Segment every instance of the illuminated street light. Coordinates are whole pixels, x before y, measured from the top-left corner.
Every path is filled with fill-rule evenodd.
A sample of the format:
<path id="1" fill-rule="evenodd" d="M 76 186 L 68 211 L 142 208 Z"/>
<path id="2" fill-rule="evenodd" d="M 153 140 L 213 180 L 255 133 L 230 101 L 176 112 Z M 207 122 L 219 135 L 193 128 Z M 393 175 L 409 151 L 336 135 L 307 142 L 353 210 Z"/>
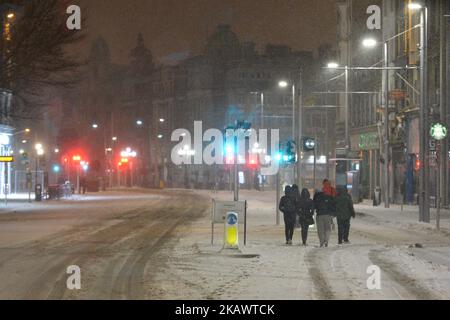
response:
<path id="1" fill-rule="evenodd" d="M 339 67 L 339 64 L 334 62 L 330 62 L 329 64 L 328 62 L 327 68 L 331 69 L 335 69 Z"/>
<path id="2" fill-rule="evenodd" d="M 281 88 L 285 88 L 288 87 L 288 82 L 286 81 L 280 81 L 279 84 L 280 89 Z"/>
<path id="3" fill-rule="evenodd" d="M 23 131 L 25 131 L 25 133 L 30 133 L 31 131 L 31 129 L 27 128 Z"/>
<path id="4" fill-rule="evenodd" d="M 27 140 L 22 140 L 22 144 L 26 144 L 27 142 Z"/>
<path id="5" fill-rule="evenodd" d="M 43 149 L 43 145 L 39 143 L 35 145 L 35 150 L 37 150 L 38 151 Z"/>
<path id="6" fill-rule="evenodd" d="M 162 123 L 166 122 L 165 121 L 165 119 L 162 118 L 158 120 L 161 122 Z"/>
<path id="7" fill-rule="evenodd" d="M 408 3 L 408 8 L 411 10 L 418 10 L 423 8 L 423 6 L 421 4 L 417 3 L 410 3 L 409 5 Z"/>
<path id="8" fill-rule="evenodd" d="M 19 152 L 21 155 L 25 153 L 25 150 L 21 149 Z"/>
<path id="9" fill-rule="evenodd" d="M 157 137 L 159 138 L 157 139 L 162 139 L 163 137 L 162 133 L 161 135 L 160 133 Z"/>
<path id="10" fill-rule="evenodd" d="M 143 121 L 141 120 L 137 120 L 136 123 L 138 126 L 142 126 L 143 125 Z"/>
<path id="11" fill-rule="evenodd" d="M 38 149 L 37 151 L 37 155 L 40 156 L 44 155 L 44 150 L 42 149 Z"/>
<path id="12" fill-rule="evenodd" d="M 10 20 L 15 18 L 15 14 L 11 12 L 12 13 L 9 13 L 7 14 L 7 18 L 10 19 Z"/>
<path id="13" fill-rule="evenodd" d="M 56 147 L 54 151 L 56 154 L 60 152 L 61 151 L 57 148 Z"/>
<path id="14" fill-rule="evenodd" d="M 92 128 L 96 129 L 100 126 L 99 125 L 94 123 L 92 126 Z"/>
<path id="15" fill-rule="evenodd" d="M 113 141 L 117 141 L 119 139 L 117 137 L 113 137 L 112 140 Z"/>
<path id="16" fill-rule="evenodd" d="M 363 46 L 367 48 L 371 48 L 375 47 L 378 43 L 375 39 L 369 38 L 362 40 L 362 42 Z"/>

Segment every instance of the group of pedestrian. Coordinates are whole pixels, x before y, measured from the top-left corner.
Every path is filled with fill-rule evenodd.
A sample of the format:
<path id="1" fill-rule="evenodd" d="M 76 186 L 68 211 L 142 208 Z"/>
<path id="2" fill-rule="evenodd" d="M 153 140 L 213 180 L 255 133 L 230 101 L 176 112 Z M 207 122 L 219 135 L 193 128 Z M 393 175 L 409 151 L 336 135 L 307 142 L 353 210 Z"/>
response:
<path id="1" fill-rule="evenodd" d="M 297 185 L 290 186 L 286 186 L 285 191 L 285 195 L 280 199 L 279 209 L 284 215 L 286 242 L 287 245 L 292 245 L 294 231 L 297 224 L 300 226 L 303 247 L 307 245 L 308 231 L 310 226 L 316 224 L 319 239 L 320 247 L 328 247 L 331 231 L 334 224 L 333 219 L 336 218 L 338 227 L 338 241 L 339 245 L 344 243 L 349 244 L 349 240 L 350 224 L 351 218 L 355 218 L 355 213 L 352 200 L 345 187 L 333 188 L 328 179 L 324 179 L 322 190 L 316 190 L 312 200 L 308 189 L 304 189 L 300 192 Z M 316 222 L 314 219 L 314 214 L 316 214 Z"/>

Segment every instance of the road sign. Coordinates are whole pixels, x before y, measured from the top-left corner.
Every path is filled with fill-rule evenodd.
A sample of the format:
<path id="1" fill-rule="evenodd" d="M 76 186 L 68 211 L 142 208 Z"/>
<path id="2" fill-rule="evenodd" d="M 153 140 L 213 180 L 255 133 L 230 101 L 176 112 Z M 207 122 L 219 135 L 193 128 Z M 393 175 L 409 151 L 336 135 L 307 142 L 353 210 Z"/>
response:
<path id="1" fill-rule="evenodd" d="M 0 156 L 0 163 L 9 163 L 14 162 L 14 157 L 12 156 Z"/>
<path id="2" fill-rule="evenodd" d="M 213 205 L 211 227 L 211 244 L 214 245 L 214 224 L 226 224 L 232 221 L 227 221 L 227 217 L 230 212 L 236 213 L 238 217 L 245 217 L 236 221 L 238 224 L 244 224 L 244 245 L 246 245 L 247 235 L 247 201 L 220 201 L 213 199 Z"/>

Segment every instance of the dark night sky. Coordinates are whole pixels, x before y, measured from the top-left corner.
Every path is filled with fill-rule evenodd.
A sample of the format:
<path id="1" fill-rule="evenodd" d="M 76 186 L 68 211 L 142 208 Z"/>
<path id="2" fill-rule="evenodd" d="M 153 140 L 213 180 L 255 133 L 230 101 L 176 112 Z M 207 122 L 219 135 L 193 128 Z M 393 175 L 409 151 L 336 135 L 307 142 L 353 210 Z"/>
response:
<path id="1" fill-rule="evenodd" d="M 142 32 L 147 45 L 152 51 L 157 61 L 171 53 L 189 51 L 195 53 L 201 52 L 207 37 L 219 23 L 230 23 L 241 40 L 254 41 L 259 47 L 265 43 L 286 44 L 298 50 L 316 49 L 322 43 L 334 44 L 336 35 L 336 21 L 335 0 L 79 0 L 84 10 L 83 13 L 87 19 L 87 36 L 83 44 L 84 53 L 89 48 L 92 40 L 101 35 L 105 38 L 110 46 L 113 62 L 127 63 L 130 49 L 135 45 L 137 32 Z"/>

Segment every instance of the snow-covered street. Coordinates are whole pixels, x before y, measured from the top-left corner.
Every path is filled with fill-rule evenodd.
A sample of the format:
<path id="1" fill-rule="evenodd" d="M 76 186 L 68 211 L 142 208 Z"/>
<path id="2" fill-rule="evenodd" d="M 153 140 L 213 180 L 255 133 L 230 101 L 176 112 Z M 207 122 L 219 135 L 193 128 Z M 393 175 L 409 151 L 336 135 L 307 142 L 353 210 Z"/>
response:
<path id="1" fill-rule="evenodd" d="M 442 232 L 435 231 L 434 225 L 417 223 L 417 209 L 413 207 L 374 208 L 366 204 L 356 206 L 357 216 L 352 225 L 349 245 L 338 246 L 336 230 L 333 231 L 330 247 L 319 249 L 316 229 L 310 230 L 307 248 L 300 246 L 300 232 L 296 228 L 293 247 L 284 245 L 284 225 L 276 226 L 275 199 L 273 192 L 241 191 L 241 199 L 248 201 L 248 244 L 244 247 L 241 234 L 241 253 L 222 251 L 223 226 L 215 225 L 215 246 L 211 245 L 211 199 L 232 200 L 232 193 L 226 192 L 172 190 L 158 191 L 135 190 L 110 192 L 76 198 L 69 201 L 34 203 L 11 203 L 0 211 L 0 298 L 11 299 L 234 299 L 268 300 L 290 299 L 450 299 L 450 243 L 449 212 L 443 211 Z M 75 264 L 81 268 L 81 290 L 68 290 L 66 284 L 66 268 Z M 381 290 L 367 288 L 368 268 L 374 265 L 381 269 Z"/>
<path id="2" fill-rule="evenodd" d="M 352 223 L 350 245 L 338 246 L 336 230 L 332 235 L 332 245 L 325 249 L 318 248 L 318 237 L 314 229 L 310 231 L 309 246 L 305 248 L 300 246 L 300 230 L 295 230 L 293 247 L 284 245 L 284 226 L 275 226 L 275 200 L 272 192 L 242 192 L 241 198 L 249 201 L 248 236 L 248 246 L 242 248 L 244 258 L 231 258 L 219 253 L 221 248 L 219 244 L 213 248 L 209 243 L 210 225 L 208 220 L 198 221 L 188 233 L 189 237 L 181 239 L 171 260 L 169 272 L 160 275 L 160 283 L 166 283 L 166 290 L 161 298 L 180 299 L 187 296 L 198 299 L 450 299 L 450 247 L 449 228 L 437 233 L 433 226 L 416 223 L 415 208 L 394 208 L 388 211 L 382 207 L 375 208 L 365 205 L 356 206 L 358 216 Z M 381 270 L 381 290 L 369 290 L 367 286 L 367 268 L 376 264 Z M 231 195 L 226 192 L 217 194 L 202 192 L 202 195 L 231 200 Z M 443 225 L 448 225 L 449 214 L 445 211 Z M 216 232 L 222 231 L 220 227 L 216 227 Z M 261 256 L 251 258 L 253 253 Z"/>

